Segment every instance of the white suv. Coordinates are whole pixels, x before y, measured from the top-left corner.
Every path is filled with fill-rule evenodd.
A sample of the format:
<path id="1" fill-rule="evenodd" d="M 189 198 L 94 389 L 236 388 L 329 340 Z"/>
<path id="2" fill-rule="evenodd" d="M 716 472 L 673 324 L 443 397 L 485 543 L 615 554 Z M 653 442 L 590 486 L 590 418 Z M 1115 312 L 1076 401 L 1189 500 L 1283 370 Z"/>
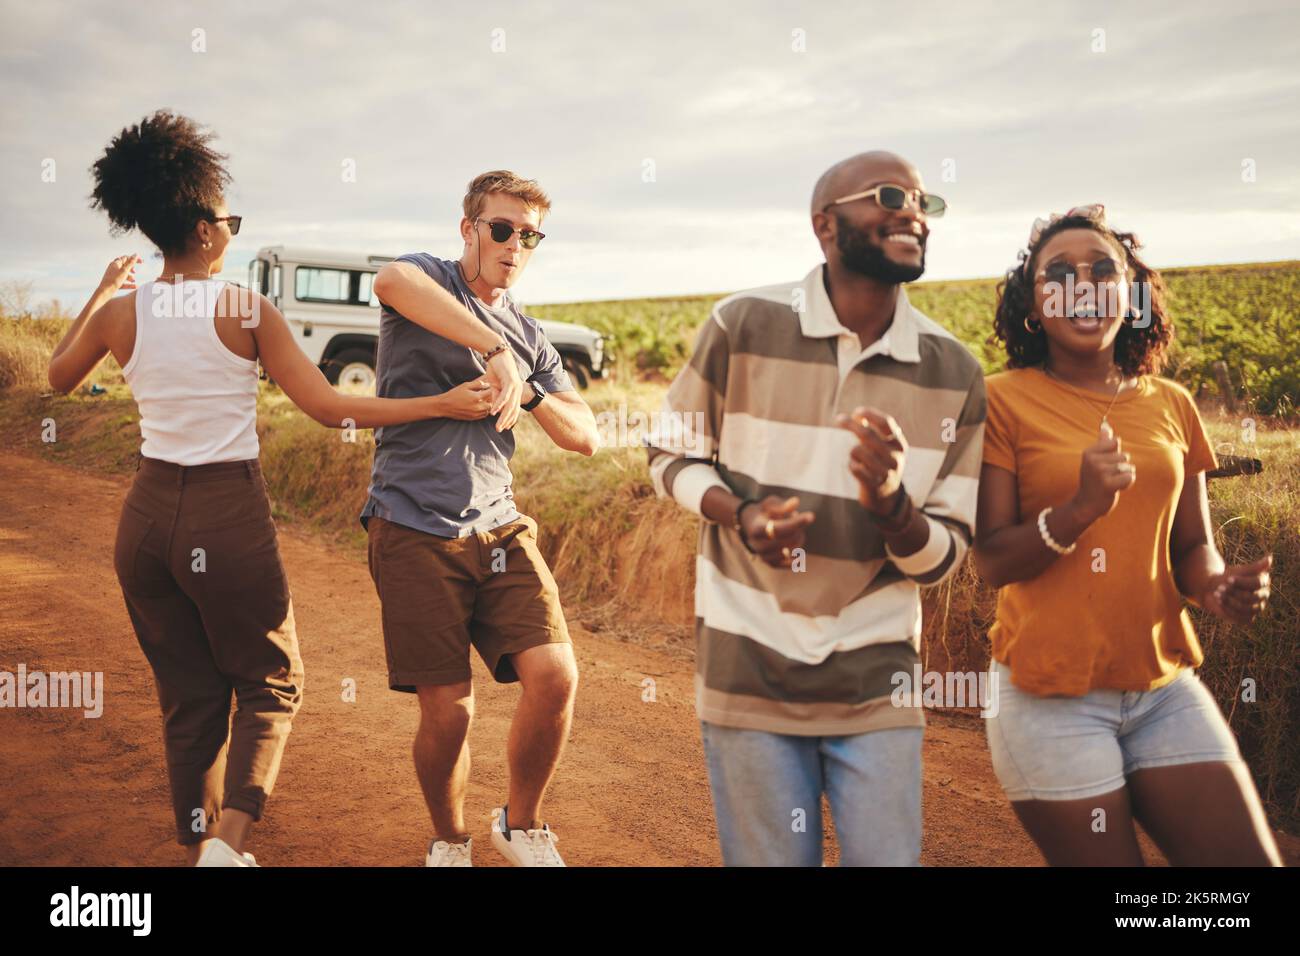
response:
<path id="1" fill-rule="evenodd" d="M 285 316 L 300 347 L 323 370 L 330 382 L 352 390 L 373 393 L 376 381 L 375 371 L 380 311 L 372 286 L 376 271 L 395 257 L 308 249 L 297 247 L 273 246 L 261 248 L 249 266 L 249 287 L 267 296 Z M 590 380 L 605 376 L 603 336 L 588 327 L 565 322 L 538 320 L 551 344 L 556 348 L 577 388 L 586 388 Z"/>

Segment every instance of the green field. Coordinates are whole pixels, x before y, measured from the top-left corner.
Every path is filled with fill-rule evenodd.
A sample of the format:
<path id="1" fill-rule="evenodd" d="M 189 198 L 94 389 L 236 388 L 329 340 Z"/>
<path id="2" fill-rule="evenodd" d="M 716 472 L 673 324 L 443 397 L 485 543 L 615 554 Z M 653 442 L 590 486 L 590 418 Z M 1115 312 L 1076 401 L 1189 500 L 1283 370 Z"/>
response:
<path id="1" fill-rule="evenodd" d="M 1180 341 L 1169 373 L 1201 396 L 1204 415 L 1220 451 L 1261 458 L 1262 475 L 1212 482 L 1210 498 L 1219 547 L 1230 562 L 1246 561 L 1268 550 L 1275 554 L 1272 607 L 1249 629 L 1231 628 L 1193 611 L 1207 660 L 1201 675 L 1230 716 L 1276 827 L 1300 828 L 1300 655 L 1296 650 L 1300 612 L 1300 439 L 1295 404 L 1300 386 L 1300 263 L 1177 269 L 1165 273 Z M 520 506 L 540 521 L 543 547 L 561 583 L 570 613 L 603 632 L 689 654 L 695 519 L 652 494 L 641 449 L 608 446 L 591 459 L 559 452 L 525 415 L 514 465 Z M 0 319 L 0 406 L 11 426 L 0 433 L 0 446 L 102 473 L 127 474 L 133 469 L 139 442 L 136 409 L 114 363 L 106 362 L 94 377 L 105 395 L 43 396 L 48 355 L 68 324 L 64 321 Z M 279 521 L 312 528 L 360 551 L 362 542 L 356 515 L 365 497 L 373 442 L 366 432 L 352 445 L 299 413 L 273 385 L 264 385 L 259 403 L 262 459 Z M 614 375 L 587 392 L 594 410 L 656 411 L 667 381 L 688 356 L 694 333 L 717 295 L 538 307 L 531 314 L 587 324 L 609 335 Z M 927 669 L 983 667 L 994 594 L 975 577 L 968 563 L 955 577 L 926 593 L 926 628 L 923 648 Z M 916 306 L 955 332 L 992 372 L 1002 364 L 987 342 L 996 284 L 989 280 L 917 284 L 908 291 Z M 1242 408 L 1235 417 L 1222 413 L 1210 365 L 1221 358 L 1228 363 Z M 60 423 L 58 444 L 40 442 L 40 421 L 48 415 Z M 1236 691 L 1245 677 L 1258 683 L 1258 702 L 1241 702 Z M 1254 444 L 1244 443 L 1240 421 L 1249 415 L 1259 424 Z"/>
<path id="2" fill-rule="evenodd" d="M 1178 335 L 1168 374 L 1199 394 L 1218 392 L 1210 366 L 1218 359 L 1227 360 L 1237 391 L 1255 400 L 1257 409 L 1265 414 L 1291 415 L 1300 385 L 1300 262 L 1288 262 L 1172 269 L 1162 272 L 1168 288 L 1167 308 Z M 585 324 L 607 335 L 617 374 L 623 378 L 652 372 L 670 376 L 688 358 L 695 332 L 719 295 L 529 307 L 530 315 Z M 1002 370 L 1003 353 L 989 338 L 996 299 L 996 279 L 917 283 L 908 287 L 912 304 L 950 330 L 977 356 L 988 373 Z"/>

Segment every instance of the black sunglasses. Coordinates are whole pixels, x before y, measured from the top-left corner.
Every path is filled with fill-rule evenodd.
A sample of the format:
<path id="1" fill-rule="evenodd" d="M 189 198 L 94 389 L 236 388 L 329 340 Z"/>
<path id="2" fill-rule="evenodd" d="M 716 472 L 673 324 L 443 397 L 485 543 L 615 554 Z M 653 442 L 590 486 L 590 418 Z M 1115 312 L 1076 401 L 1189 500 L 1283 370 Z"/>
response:
<path id="1" fill-rule="evenodd" d="M 490 233 L 494 241 L 502 244 L 506 243 L 515 232 L 519 233 L 521 246 L 530 250 L 535 249 L 540 242 L 545 237 L 544 233 L 529 229 L 516 229 L 510 223 L 493 220 L 488 222 Z M 476 219 L 475 223 L 484 221 Z"/>
<path id="2" fill-rule="evenodd" d="M 213 217 L 210 221 L 215 222 L 227 221 L 232 236 L 238 235 L 242 221 L 242 216 L 236 215 L 230 215 L 222 217 Z"/>

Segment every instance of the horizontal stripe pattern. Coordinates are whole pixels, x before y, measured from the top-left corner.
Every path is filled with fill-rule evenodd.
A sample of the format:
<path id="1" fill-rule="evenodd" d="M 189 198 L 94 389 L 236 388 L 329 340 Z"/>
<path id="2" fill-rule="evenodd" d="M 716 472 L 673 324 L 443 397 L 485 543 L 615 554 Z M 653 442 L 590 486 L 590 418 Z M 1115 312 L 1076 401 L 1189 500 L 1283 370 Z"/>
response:
<path id="1" fill-rule="evenodd" d="M 925 578 L 936 580 L 941 576 L 943 568 L 953 560 L 956 543 L 948 528 L 928 516 L 923 516 L 927 526 L 928 538 L 918 551 L 904 555 L 895 554 L 887 543 L 886 553 L 899 571 L 916 579 Z"/>
<path id="2" fill-rule="evenodd" d="M 697 714 L 700 720 L 717 725 L 799 736 L 842 736 L 902 727 L 926 727 L 924 707 L 895 707 L 890 695 L 855 704 L 832 701 L 792 702 L 761 696 L 729 694 L 708 686 L 703 675 L 698 673 L 695 678 Z"/>
<path id="3" fill-rule="evenodd" d="M 781 733 L 830 734 L 924 724 L 918 709 L 891 706 L 889 675 L 912 669 L 921 632 L 920 586 L 942 580 L 962 562 L 972 541 L 986 406 L 980 365 L 947 331 L 912 308 L 902 288 L 888 335 L 842 374 L 837 357 L 841 327 L 825 291 L 819 266 L 800 283 L 776 285 L 719 300 L 698 334 L 693 356 L 668 390 L 663 411 L 680 416 L 703 412 L 706 432 L 690 449 L 652 440 L 647 450 L 656 492 L 698 512 L 702 491 L 718 481 L 742 498 L 798 496 L 801 508 L 815 512 L 796 570 L 771 568 L 750 552 L 730 526 L 705 523 L 700 538 L 695 595 L 699 646 L 697 707 L 702 720 Z M 908 443 L 903 484 L 931 525 L 930 542 L 916 555 L 895 557 L 858 499 L 858 486 L 848 467 L 856 437 L 836 425 L 836 416 L 860 406 L 880 407 L 896 420 Z"/>
<path id="4" fill-rule="evenodd" d="M 731 529 L 709 524 L 704 526 L 702 545 L 697 560 L 708 561 L 725 579 L 759 592 L 772 601 L 779 612 L 812 619 L 826 616 L 824 609 L 828 607 L 843 609 L 863 596 L 888 585 L 906 583 L 905 577 L 882 556 L 872 562 L 831 558 L 811 553 L 804 555 L 798 570 L 772 567 L 747 550 Z M 911 638 L 912 633 L 899 633 L 894 639 Z"/>
<path id="5" fill-rule="evenodd" d="M 921 630 L 921 607 L 918 588 L 910 579 L 900 578 L 873 589 L 862 589 L 861 595 L 834 613 L 813 615 L 783 609 L 776 596 L 727 577 L 710 557 L 702 554 L 697 559 L 695 592 L 696 612 L 709 626 L 745 635 L 795 661 L 816 665 L 838 650 L 852 650 L 869 644 L 909 640 L 918 644 Z"/>
<path id="6" fill-rule="evenodd" d="M 736 496 L 757 500 L 771 494 L 784 499 L 797 495 L 800 509 L 813 512 L 817 517 L 806 531 L 805 547 L 809 554 L 848 560 L 869 561 L 885 558 L 884 537 L 870 520 L 866 511 L 855 498 L 829 496 L 793 486 L 758 482 L 750 476 L 719 465 L 717 471 Z"/>
<path id="7" fill-rule="evenodd" d="M 696 633 L 700 639 L 699 671 L 704 677 L 707 686 L 729 694 L 767 697 L 784 701 L 809 703 L 828 702 L 859 704 L 891 693 L 895 686 L 895 674 L 904 673 L 911 681 L 914 667 L 921 661 L 915 648 L 910 642 L 887 642 L 835 653 L 815 665 L 794 661 L 745 636 L 710 626 L 704 620 L 696 618 Z"/>
<path id="8" fill-rule="evenodd" d="M 821 495 L 857 500 L 858 483 L 849 470 L 850 452 L 858 440 L 851 431 L 831 425 L 812 426 L 785 423 L 759 418 L 744 412 L 732 412 L 727 415 L 719 445 L 719 459 L 726 462 L 729 469 L 749 475 L 760 485 L 802 488 Z M 945 452 L 924 447 L 908 447 L 903 478 L 905 484 L 919 489 L 918 494 L 923 494 L 932 486 L 945 459 Z"/>

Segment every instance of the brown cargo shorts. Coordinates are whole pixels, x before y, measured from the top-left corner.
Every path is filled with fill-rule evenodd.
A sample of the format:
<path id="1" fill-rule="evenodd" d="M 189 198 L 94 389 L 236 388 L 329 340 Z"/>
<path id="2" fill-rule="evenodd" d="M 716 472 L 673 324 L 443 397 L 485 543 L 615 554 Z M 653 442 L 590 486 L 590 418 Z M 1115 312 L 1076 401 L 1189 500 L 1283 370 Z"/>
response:
<path id="1" fill-rule="evenodd" d="M 418 686 L 460 683 L 471 680 L 469 648 L 474 646 L 496 681 L 506 683 L 519 680 L 510 656 L 540 644 L 571 642 L 554 579 L 537 546 L 535 520 L 525 516 L 493 530 L 457 538 L 440 537 L 373 516 L 367 522 L 369 569 L 382 605 L 382 625 L 391 690 L 414 692 Z"/>

